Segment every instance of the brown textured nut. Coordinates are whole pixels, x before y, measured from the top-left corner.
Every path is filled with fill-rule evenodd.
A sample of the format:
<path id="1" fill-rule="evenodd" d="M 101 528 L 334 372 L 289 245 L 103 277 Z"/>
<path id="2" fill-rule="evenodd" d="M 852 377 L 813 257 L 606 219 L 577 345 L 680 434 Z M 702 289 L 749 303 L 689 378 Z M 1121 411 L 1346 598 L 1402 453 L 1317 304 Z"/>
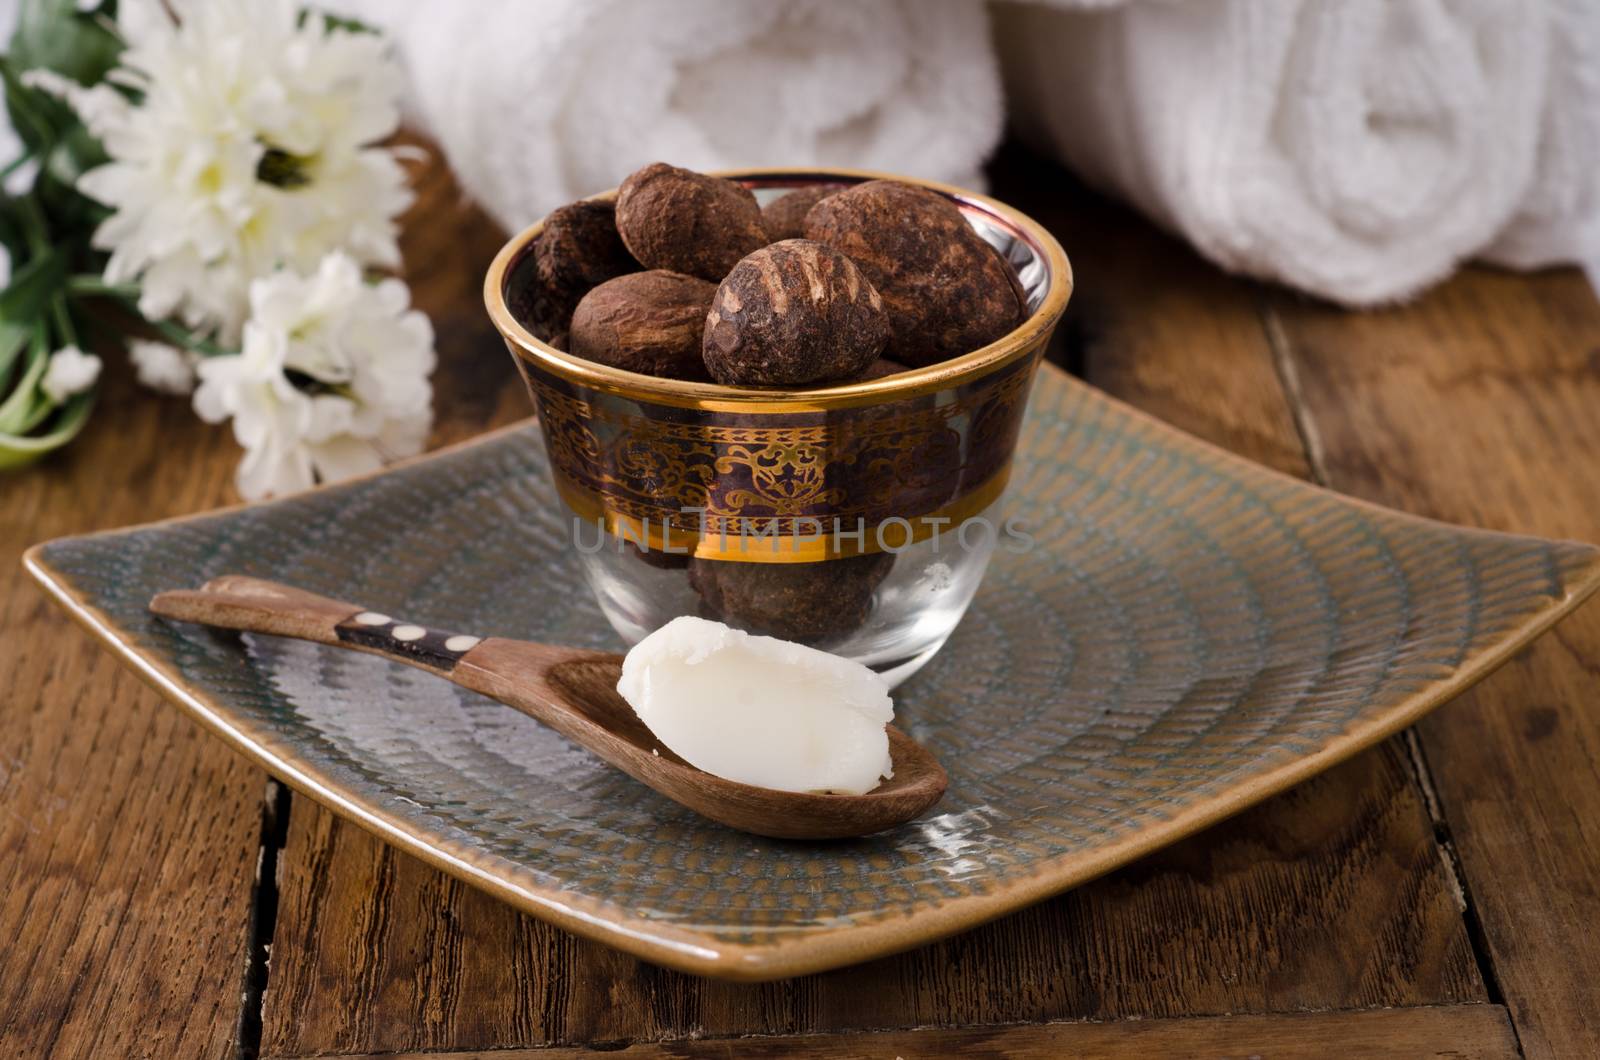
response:
<path id="1" fill-rule="evenodd" d="M 985 241 L 996 258 L 1000 261 L 1004 273 L 1012 289 L 1020 311 L 1020 318 L 1026 318 L 1029 311 L 1029 300 L 1027 291 L 1023 284 L 1019 275 L 999 249 Z"/>
<path id="2" fill-rule="evenodd" d="M 853 259 L 878 290 L 890 318 L 891 334 L 886 355 L 916 368 L 975 350 L 1016 328 L 1023 316 L 1008 265 L 966 222 L 952 202 L 930 191 L 891 181 L 870 181 L 823 199 L 806 216 L 806 238 L 826 243 Z"/>
<path id="3" fill-rule="evenodd" d="M 616 224 L 625 246 L 647 268 L 672 270 L 719 282 L 741 258 L 769 242 L 759 207 L 752 193 L 740 184 L 656 162 L 633 173 L 621 184 L 616 203 Z"/>
<path id="4" fill-rule="evenodd" d="M 910 370 L 907 366 L 886 358 L 880 357 L 867 367 L 854 381 L 870 381 Z"/>
<path id="5" fill-rule="evenodd" d="M 614 277 L 638 270 L 639 266 L 628 252 L 616 230 L 614 207 L 609 203 L 580 201 L 558 208 L 549 214 L 533 249 L 535 275 L 545 292 L 555 299 L 566 304 L 568 313 L 590 289 Z"/>
<path id="6" fill-rule="evenodd" d="M 804 236 L 805 217 L 812 206 L 823 199 L 841 190 L 844 186 L 835 184 L 818 184 L 787 193 L 767 203 L 762 209 L 762 218 L 770 240 L 775 242 Z"/>
<path id="7" fill-rule="evenodd" d="M 706 367 L 716 381 L 729 385 L 792 386 L 857 376 L 877 359 L 888 338 L 888 322 L 881 298 L 851 260 L 827 246 L 806 240 L 786 240 L 758 250 L 741 260 L 720 284 L 704 325 L 703 352 Z"/>
<path id="8" fill-rule="evenodd" d="M 717 287 L 708 281 L 662 269 L 619 276 L 592 289 L 579 303 L 572 317 L 568 348 L 572 354 L 602 364 L 661 377 L 701 381 L 709 380 L 699 348 L 706 315 Z"/>
<path id="9" fill-rule="evenodd" d="M 688 580 L 712 615 L 746 630 L 802 642 L 815 641 L 852 632 L 864 624 L 871 612 L 874 591 L 889 573 L 896 557 L 888 552 L 809 563 L 763 564 L 693 558 L 690 563 Z"/>
<path id="10" fill-rule="evenodd" d="M 507 306 L 513 317 L 542 340 L 561 349 L 565 349 L 566 330 L 570 321 L 571 305 L 563 306 L 545 290 L 531 269 L 517 276 L 519 282 L 509 285 L 506 291 Z"/>

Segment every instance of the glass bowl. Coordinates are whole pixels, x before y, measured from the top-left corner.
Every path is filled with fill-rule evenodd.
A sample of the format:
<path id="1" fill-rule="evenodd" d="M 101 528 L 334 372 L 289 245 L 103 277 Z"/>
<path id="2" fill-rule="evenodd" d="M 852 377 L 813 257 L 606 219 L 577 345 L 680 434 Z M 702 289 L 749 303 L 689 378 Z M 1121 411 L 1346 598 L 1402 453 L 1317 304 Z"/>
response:
<path id="1" fill-rule="evenodd" d="M 937 183 L 850 169 L 733 171 L 719 174 L 749 186 L 761 201 L 809 185 L 895 179 L 946 195 L 1015 269 L 1030 310 L 1020 327 L 985 347 L 936 364 L 866 381 L 799 389 L 746 388 L 659 378 L 605 366 L 566 354 L 535 334 L 538 294 L 530 251 L 543 226 L 537 223 L 512 238 L 496 257 L 485 280 L 485 302 L 531 392 L 573 548 L 605 616 L 630 645 L 678 615 L 699 613 L 748 630 L 808 643 L 867 664 L 897 684 L 931 658 L 955 628 L 977 589 L 995 547 L 1026 550 L 1032 539 L 1005 515 L 1003 498 L 1035 368 L 1072 292 L 1071 266 L 1058 243 L 1036 222 L 995 200 Z"/>

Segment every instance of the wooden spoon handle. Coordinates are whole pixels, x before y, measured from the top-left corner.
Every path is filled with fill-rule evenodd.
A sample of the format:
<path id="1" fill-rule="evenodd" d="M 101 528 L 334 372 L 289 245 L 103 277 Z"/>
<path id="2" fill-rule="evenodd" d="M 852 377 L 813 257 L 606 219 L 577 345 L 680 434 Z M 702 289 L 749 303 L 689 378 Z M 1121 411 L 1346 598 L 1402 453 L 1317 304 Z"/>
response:
<path id="1" fill-rule="evenodd" d="M 382 655 L 437 673 L 449 674 L 466 653 L 481 643 L 481 638 L 431 629 L 351 604 L 275 582 L 238 575 L 227 575 L 214 579 L 198 590 L 176 590 L 159 593 L 150 603 L 151 612 L 165 617 L 230 629 L 303 639 Z"/>

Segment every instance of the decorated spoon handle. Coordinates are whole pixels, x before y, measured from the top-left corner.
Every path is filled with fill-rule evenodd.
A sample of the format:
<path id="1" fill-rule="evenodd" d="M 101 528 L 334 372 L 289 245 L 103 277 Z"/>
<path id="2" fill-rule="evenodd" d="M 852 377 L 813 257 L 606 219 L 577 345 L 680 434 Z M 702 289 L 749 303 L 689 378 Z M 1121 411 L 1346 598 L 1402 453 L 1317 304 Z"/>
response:
<path id="1" fill-rule="evenodd" d="M 238 575 L 227 575 L 212 580 L 199 590 L 177 590 L 160 593 L 151 602 L 150 611 L 164 617 L 218 627 L 308 640 L 379 654 L 438 673 L 450 674 L 464 655 L 482 643 L 482 638 L 430 629 L 348 603 L 275 582 Z"/>

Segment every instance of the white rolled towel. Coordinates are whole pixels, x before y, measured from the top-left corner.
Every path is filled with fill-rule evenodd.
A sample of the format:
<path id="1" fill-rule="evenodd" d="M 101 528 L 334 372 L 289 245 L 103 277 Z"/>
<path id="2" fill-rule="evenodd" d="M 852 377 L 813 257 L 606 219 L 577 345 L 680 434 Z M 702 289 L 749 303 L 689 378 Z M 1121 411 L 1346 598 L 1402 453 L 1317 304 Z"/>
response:
<path id="1" fill-rule="evenodd" d="M 1052 149 L 1095 184 L 1118 192 L 1231 269 L 1287 283 L 1348 304 L 1399 300 L 1447 274 L 1463 259 L 1488 251 L 1521 264 L 1586 257 L 1571 219 L 1595 209 L 1599 110 L 1592 66 L 1581 77 L 1571 68 L 1586 44 L 1551 45 L 1557 19 L 1568 16 L 1592 29 L 1600 3 L 1572 0 L 1564 12 L 1554 0 L 1058 0 L 1055 4 L 1005 3 L 996 7 L 996 29 L 1013 117 L 1025 134 Z M 1584 79 L 1591 100 L 1588 112 L 1546 110 L 1548 80 Z M 1557 252 L 1533 228 L 1535 221 L 1573 243 Z"/>
<path id="2" fill-rule="evenodd" d="M 395 39 L 411 79 L 411 113 L 441 145 L 464 187 L 503 225 L 516 229 L 566 201 L 615 185 L 634 168 L 658 160 L 699 169 L 762 165 L 835 165 L 885 169 L 973 186 L 1002 129 L 1002 97 L 982 0 L 785 0 L 781 4 L 740 0 L 537 0 L 454 0 L 450 3 L 336 0 L 328 6 L 380 26 Z"/>
<path id="3" fill-rule="evenodd" d="M 1600 263 L 1600 4 L 1594 0 L 1550 0 L 1550 42 L 1537 158 L 1533 178 L 1516 212 L 1482 256 L 1497 263 L 1524 269 L 1576 262 L 1590 267 L 1592 275 Z"/>

